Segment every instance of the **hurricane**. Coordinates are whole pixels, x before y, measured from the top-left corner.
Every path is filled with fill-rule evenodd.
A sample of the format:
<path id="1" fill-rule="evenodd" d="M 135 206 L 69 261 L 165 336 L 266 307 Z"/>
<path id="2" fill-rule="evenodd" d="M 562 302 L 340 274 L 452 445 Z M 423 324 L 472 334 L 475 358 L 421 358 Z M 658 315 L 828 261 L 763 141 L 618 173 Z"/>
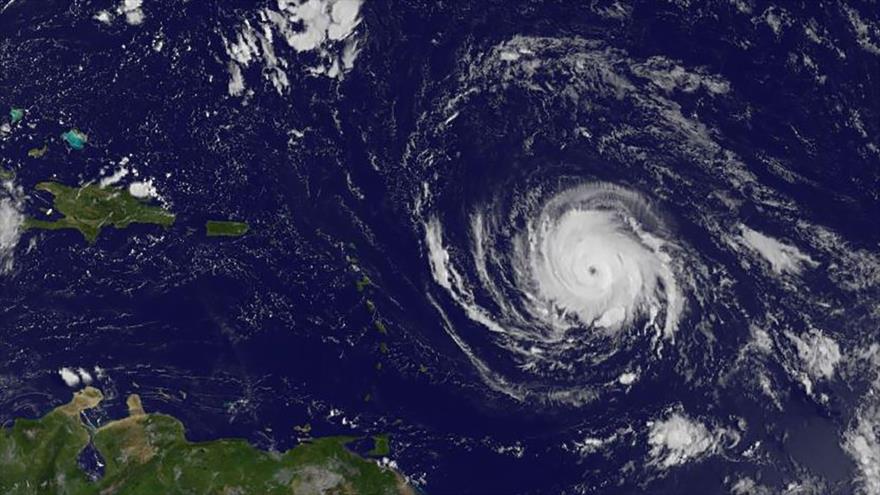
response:
<path id="1" fill-rule="evenodd" d="M 697 98 L 713 111 L 727 108 L 732 88 L 726 80 L 699 67 L 687 67 L 667 58 L 640 59 L 597 39 L 517 36 L 486 49 L 475 49 L 462 56 L 456 86 L 435 93 L 410 143 L 408 167 L 423 176 L 412 200 L 414 228 L 422 232 L 424 255 L 431 277 L 427 295 L 449 337 L 479 376 L 493 390 L 525 404 L 572 407 L 594 404 L 674 372 L 689 387 L 707 387 L 721 378 L 744 327 L 774 310 L 737 286 L 765 283 L 780 274 L 779 255 L 793 276 L 817 264 L 793 246 L 757 242 L 743 221 L 743 205 L 756 204 L 766 216 L 791 225 L 795 222 L 790 198 L 763 183 L 721 133 L 682 106 L 681 97 Z M 762 277 L 742 277 L 740 263 L 763 263 L 766 258 L 773 268 Z M 780 303 L 793 309 L 799 302 L 786 296 Z M 481 108 L 491 108 L 490 117 L 475 118 Z M 755 261 L 736 262 L 744 255 L 758 255 Z"/>
<path id="2" fill-rule="evenodd" d="M 469 264 L 475 268 L 476 280 L 465 279 L 443 242 L 443 227 L 436 217 L 426 224 L 426 238 L 434 279 L 473 321 L 492 333 L 496 344 L 511 356 L 517 368 L 533 379 L 544 377 L 555 379 L 564 376 L 573 383 L 538 386 L 522 385 L 509 386 L 508 381 L 488 371 L 485 376 L 492 385 L 522 399 L 537 393 L 538 399 L 576 403 L 597 397 L 597 391 L 584 387 L 599 378 L 628 382 L 635 379 L 636 371 L 653 356 L 660 356 L 664 343 L 672 342 L 686 306 L 684 288 L 694 283 L 681 267 L 688 255 L 675 242 L 660 213 L 638 192 L 609 183 L 595 182 L 570 187 L 528 200 L 520 200 L 515 216 L 501 216 L 500 205 L 484 206 L 471 213 L 468 242 Z M 456 334 L 457 340 L 481 371 L 489 369 Z M 607 364 L 620 353 L 630 354 L 630 358 Z M 600 372 L 603 363 L 611 369 Z"/>
<path id="3" fill-rule="evenodd" d="M 699 123 L 691 121 L 655 86 L 639 80 L 642 63 L 595 40 L 518 37 L 468 59 L 467 70 L 455 94 L 442 97 L 438 115 L 424 120 L 426 131 L 413 142 L 426 146 L 415 161 L 431 173 L 414 199 L 431 276 L 440 293 L 428 293 L 450 336 L 489 387 L 524 403 L 573 406 L 589 404 L 664 369 L 700 360 L 690 348 L 694 340 L 713 334 L 709 324 L 721 312 L 736 311 L 737 299 L 723 296 L 727 288 L 718 281 L 726 272 L 714 247 L 689 233 L 696 229 L 711 237 L 722 233 L 729 214 L 698 188 L 685 186 L 701 175 L 703 187 L 736 190 L 746 178 L 735 157 L 724 152 Z M 499 130 L 487 130 L 483 138 L 469 132 L 468 106 L 498 100 Z M 554 134 L 541 121 L 544 108 L 558 108 L 569 120 L 562 134 Z M 613 102 L 632 106 L 628 120 L 612 119 L 603 108 Z M 463 166 L 458 153 L 486 153 L 469 159 L 492 163 L 478 169 Z M 538 161 L 538 146 L 560 146 L 549 163 Z M 639 140 L 658 144 L 663 151 L 651 154 L 636 144 Z M 496 144 L 524 137 L 528 146 L 517 149 Z M 715 94 L 724 84 L 709 85 L 713 76 L 696 74 Z M 725 163 L 720 168 L 706 156 L 720 153 Z M 692 164 L 683 171 L 673 163 L 686 160 Z M 702 201 L 703 208 L 686 207 Z M 469 324 L 456 319 L 464 314 Z"/>
<path id="4" fill-rule="evenodd" d="M 664 300 L 670 302 L 663 328 L 667 334 L 673 333 L 681 311 L 681 297 L 670 265 L 670 256 L 663 251 L 664 240 L 646 231 L 645 225 L 657 225 L 659 220 L 651 217 L 646 203 L 633 194 L 609 185 L 600 184 L 563 192 L 551 200 L 517 243 L 516 263 L 529 264 L 534 292 L 524 294 L 531 300 L 541 302 L 529 311 L 538 318 L 549 315 L 548 324 L 555 328 L 568 329 L 569 314 L 579 323 L 588 327 L 615 329 L 632 322 L 633 318 L 641 314 L 650 314 L 652 326 Z"/>
<path id="5" fill-rule="evenodd" d="M 112 424 L 153 425 L 154 412 L 172 421 L 175 441 L 152 445 L 155 461 L 194 445 L 201 454 L 179 465 L 155 492 L 343 490 L 350 493 L 505 494 L 705 493 L 748 494 L 880 494 L 880 98 L 880 11 L 872 1 L 819 2 L 570 0 L 438 1 L 323 0 L 51 2 L 0 0 L 0 60 L 4 65 L 0 122 L 0 494 L 23 486 L 127 493 L 164 463 L 105 462 L 126 442 Z M 229 470 L 204 459 L 241 438 L 260 450 L 242 449 L 235 462 L 267 468 Z M 16 438 L 59 420 L 58 405 L 82 435 L 36 435 L 25 449 Z"/>

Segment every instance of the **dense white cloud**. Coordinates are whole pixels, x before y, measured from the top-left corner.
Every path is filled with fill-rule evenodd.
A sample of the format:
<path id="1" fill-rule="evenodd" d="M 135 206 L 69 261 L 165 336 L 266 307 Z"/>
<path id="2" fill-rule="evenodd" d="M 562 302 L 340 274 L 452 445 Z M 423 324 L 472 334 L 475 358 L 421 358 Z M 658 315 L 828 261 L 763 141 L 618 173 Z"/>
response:
<path id="1" fill-rule="evenodd" d="M 648 442 L 651 447 L 650 454 L 650 463 L 662 469 L 666 469 L 700 459 L 717 451 L 720 447 L 720 433 L 712 431 L 702 423 L 676 411 L 664 420 L 655 421 L 649 424 L 649 431 Z"/>
<path id="2" fill-rule="evenodd" d="M 96 13 L 93 18 L 105 24 L 112 24 L 117 16 L 123 16 L 127 24 L 132 25 L 139 25 L 143 23 L 146 17 L 143 7 L 143 0 L 122 0 L 115 9 L 109 10 L 101 10 Z"/>
<path id="3" fill-rule="evenodd" d="M 68 387 L 76 387 L 80 384 L 81 380 L 79 375 L 73 370 L 66 367 L 64 367 L 58 370 L 59 375 Z"/>
<path id="4" fill-rule="evenodd" d="M 873 380 L 868 393 L 864 395 L 862 402 L 850 426 L 844 434 L 842 442 L 843 449 L 855 460 L 858 479 L 860 481 L 859 492 L 864 495 L 880 495 L 880 345 L 876 343 L 856 353 L 856 359 L 852 361 L 865 367 L 867 376 Z"/>
<path id="5" fill-rule="evenodd" d="M 23 194 L 20 188 L 16 187 L 11 181 L 6 180 L 0 188 L 0 274 L 11 270 L 14 250 L 21 236 L 24 219 L 22 208 Z"/>
<path id="6" fill-rule="evenodd" d="M 803 368 L 812 379 L 831 379 L 834 375 L 835 368 L 841 360 L 841 353 L 839 345 L 836 341 L 816 329 L 813 329 L 805 335 L 799 336 L 789 332 L 785 334 L 791 339 L 795 346 Z"/>
<path id="7" fill-rule="evenodd" d="M 800 273 L 804 264 L 816 265 L 814 261 L 795 247 L 781 242 L 773 238 L 740 224 L 741 239 L 744 244 L 762 256 L 770 265 L 772 270 L 777 274 L 788 273 L 796 274 Z"/>

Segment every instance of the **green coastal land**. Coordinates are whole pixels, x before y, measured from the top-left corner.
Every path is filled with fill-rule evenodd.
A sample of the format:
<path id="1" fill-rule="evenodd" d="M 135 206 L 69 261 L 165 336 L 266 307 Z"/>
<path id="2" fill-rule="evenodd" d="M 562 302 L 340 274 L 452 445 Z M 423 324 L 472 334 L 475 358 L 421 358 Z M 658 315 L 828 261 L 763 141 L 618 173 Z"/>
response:
<path id="1" fill-rule="evenodd" d="M 57 220 L 50 221 L 28 218 L 23 226 L 28 229 L 44 229 L 48 230 L 71 229 L 78 230 L 89 243 L 94 243 L 99 235 L 102 228 L 110 226 L 120 229 L 125 228 L 134 223 L 159 225 L 168 228 L 175 222 L 175 215 L 158 206 L 152 205 L 145 201 L 130 194 L 127 190 L 110 187 L 103 188 L 97 185 L 91 184 L 78 187 L 71 187 L 53 182 L 38 183 L 35 189 L 50 192 L 53 196 L 53 208 L 64 216 Z"/>
<path id="2" fill-rule="evenodd" d="M 11 495 L 54 494 L 85 495 L 224 494 L 228 495 L 319 494 L 415 494 L 397 472 L 355 454 L 345 447 L 356 438 L 346 437 L 329 437 L 303 443 L 284 453 L 260 451 L 243 440 L 229 439 L 195 443 L 186 440 L 183 424 L 172 416 L 145 413 L 138 395 L 128 397 L 129 417 L 108 423 L 96 429 L 83 423 L 80 413 L 99 405 L 104 397 L 98 389 L 88 387 L 74 395 L 71 402 L 55 409 L 40 419 L 19 419 L 9 428 L 0 428 L 0 493 Z M 104 475 L 98 480 L 92 480 L 78 465 L 78 455 L 91 443 L 105 462 Z M 384 441 L 374 449 L 384 451 L 387 445 Z"/>
<path id="3" fill-rule="evenodd" d="M 242 236 L 247 233 L 249 229 L 249 225 L 245 222 L 229 221 L 212 221 L 206 221 L 206 234 L 210 237 L 219 237 L 223 236 L 228 237 L 237 237 Z"/>

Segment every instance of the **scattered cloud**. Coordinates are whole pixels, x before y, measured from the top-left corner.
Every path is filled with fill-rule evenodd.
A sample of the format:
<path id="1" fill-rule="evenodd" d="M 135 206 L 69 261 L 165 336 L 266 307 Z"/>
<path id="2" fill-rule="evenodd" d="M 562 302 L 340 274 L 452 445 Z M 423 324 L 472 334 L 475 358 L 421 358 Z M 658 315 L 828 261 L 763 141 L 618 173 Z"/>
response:
<path id="1" fill-rule="evenodd" d="M 278 0 L 276 8 L 265 8 L 259 11 L 255 19 L 242 22 L 233 38 L 224 40 L 227 54 L 230 58 L 228 65 L 230 77 L 228 89 L 230 95 L 241 96 L 246 90 L 244 70 L 252 64 L 262 64 L 262 75 L 270 81 L 279 93 L 286 91 L 289 86 L 288 73 L 290 63 L 277 53 L 286 47 L 297 53 L 313 53 L 317 58 L 317 62 L 306 69 L 312 74 L 335 78 L 341 78 L 345 72 L 352 68 L 359 52 L 359 40 L 352 35 L 361 21 L 360 12 L 363 0 Z M 284 44 L 279 47 L 275 43 L 280 39 Z"/>
<path id="2" fill-rule="evenodd" d="M 649 463 L 662 469 L 666 469 L 700 459 L 717 452 L 720 448 L 722 431 L 712 431 L 702 423 L 680 412 L 673 412 L 667 419 L 650 422 L 649 427 L 648 442 L 651 447 L 649 455 L 651 459 Z"/>
<path id="3" fill-rule="evenodd" d="M 92 374 L 83 368 L 79 367 L 75 369 L 70 367 L 63 367 L 58 370 L 58 374 L 67 386 L 73 388 L 79 387 L 81 385 L 90 385 L 94 380 Z M 96 372 L 100 369 L 95 367 Z"/>
<path id="4" fill-rule="evenodd" d="M 96 20 L 108 25 L 112 24 L 117 17 L 123 17 L 126 23 L 133 26 L 142 24 L 146 18 L 145 12 L 142 7 L 143 0 L 122 0 L 120 4 L 114 9 L 110 10 L 105 9 L 99 11 L 92 17 Z"/>
<path id="5" fill-rule="evenodd" d="M 741 241 L 749 248 L 755 251 L 770 263 L 771 270 L 778 274 L 786 273 L 799 274 L 802 270 L 804 264 L 816 265 L 815 261 L 795 247 L 779 241 L 771 237 L 756 231 L 744 225 L 740 225 Z"/>

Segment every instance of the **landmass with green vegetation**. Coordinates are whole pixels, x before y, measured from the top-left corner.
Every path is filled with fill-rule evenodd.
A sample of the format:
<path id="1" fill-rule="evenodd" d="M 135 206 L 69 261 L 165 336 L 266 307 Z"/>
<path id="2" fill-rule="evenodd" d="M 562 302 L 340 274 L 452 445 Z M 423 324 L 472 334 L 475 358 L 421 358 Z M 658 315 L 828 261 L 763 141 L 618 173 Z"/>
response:
<path id="1" fill-rule="evenodd" d="M 42 158 L 48 151 L 48 145 L 44 144 L 42 147 L 36 148 L 31 148 L 28 152 L 28 157 L 35 158 Z"/>
<path id="2" fill-rule="evenodd" d="M 41 220 L 30 218 L 26 219 L 24 227 L 28 229 L 45 229 L 49 230 L 68 229 L 78 230 L 89 243 L 94 243 L 104 227 L 126 228 L 133 223 L 152 224 L 168 227 L 174 223 L 175 215 L 158 206 L 151 204 L 144 200 L 131 195 L 127 190 L 90 184 L 79 187 L 72 187 L 53 182 L 38 183 L 35 189 L 50 192 L 53 196 L 53 208 L 64 217 L 56 220 Z"/>
<path id="3" fill-rule="evenodd" d="M 378 435 L 373 437 L 374 447 L 367 453 L 371 456 L 381 457 L 389 455 L 390 451 L 390 437 L 387 435 Z"/>
<path id="4" fill-rule="evenodd" d="M 182 423 L 169 415 L 146 414 L 136 394 L 128 398 L 129 417 L 94 428 L 83 423 L 80 413 L 99 405 L 104 397 L 98 389 L 88 387 L 76 394 L 71 402 L 52 411 L 40 419 L 19 419 L 9 428 L 0 428 L 0 493 L 9 495 L 56 494 L 83 495 L 227 494 L 244 495 L 303 494 L 415 494 L 413 490 L 397 472 L 353 453 L 345 447 L 357 438 L 350 437 L 328 437 L 303 443 L 284 453 L 260 451 L 243 440 L 227 439 L 197 443 L 186 440 Z M 94 481 L 78 466 L 78 456 L 91 443 L 105 463 L 103 476 Z M 377 441 L 374 450 L 385 451 L 386 446 Z"/>
<path id="5" fill-rule="evenodd" d="M 360 279 L 356 281 L 356 287 L 358 292 L 364 292 L 365 290 L 373 285 L 372 280 L 365 273 Z"/>
<path id="6" fill-rule="evenodd" d="M 206 234 L 210 237 L 224 236 L 229 237 L 238 237 L 247 233 L 249 229 L 249 225 L 245 222 L 229 221 L 212 221 L 206 221 Z"/>

